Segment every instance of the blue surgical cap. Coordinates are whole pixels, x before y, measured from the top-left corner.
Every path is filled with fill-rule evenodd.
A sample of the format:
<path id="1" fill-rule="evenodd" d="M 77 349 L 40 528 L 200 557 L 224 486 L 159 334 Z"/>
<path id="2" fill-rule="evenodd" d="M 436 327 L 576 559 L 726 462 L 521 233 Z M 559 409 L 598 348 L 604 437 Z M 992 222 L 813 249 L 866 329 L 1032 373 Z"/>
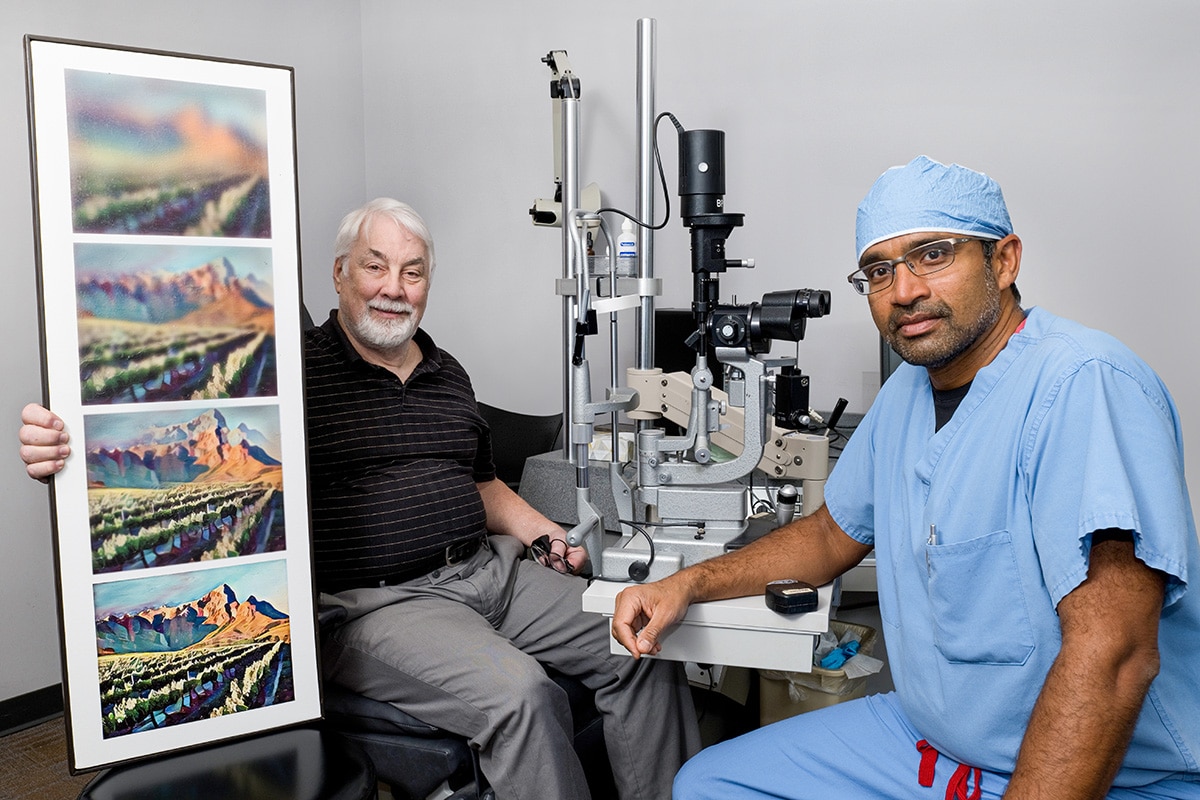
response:
<path id="1" fill-rule="evenodd" d="M 926 231 L 954 233 L 998 240 L 1012 233 L 1012 225 L 1000 187 L 997 182 L 986 175 L 955 164 L 947 166 L 921 155 L 905 166 L 891 167 L 877 179 L 857 209 L 856 242 L 858 260 L 874 244 L 897 236 Z"/>

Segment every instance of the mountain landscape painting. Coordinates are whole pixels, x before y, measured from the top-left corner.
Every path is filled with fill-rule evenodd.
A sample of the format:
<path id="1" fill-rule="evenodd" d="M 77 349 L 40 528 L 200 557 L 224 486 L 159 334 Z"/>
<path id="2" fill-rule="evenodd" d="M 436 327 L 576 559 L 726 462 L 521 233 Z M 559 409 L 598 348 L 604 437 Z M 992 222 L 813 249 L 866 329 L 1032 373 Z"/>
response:
<path id="1" fill-rule="evenodd" d="M 97 584 L 94 588 L 96 641 L 103 737 L 107 739 L 293 701 L 294 691 L 285 562 L 277 560 L 245 565 Z"/>
<path id="2" fill-rule="evenodd" d="M 89 405 L 276 395 L 278 389 L 271 251 L 267 248 L 88 243 L 75 244 L 75 286 L 79 334 L 79 363 L 82 403 Z"/>
<path id="3" fill-rule="evenodd" d="M 262 90 L 71 69 L 65 75 L 73 228 L 78 233 L 103 233 L 268 238 L 271 234 L 266 126 L 266 93 Z"/>
<path id="4" fill-rule="evenodd" d="M 280 425 L 276 407 L 239 406 L 235 407 L 92 415 L 85 418 L 85 441 L 92 565 L 94 574 L 142 569 L 279 551 L 285 547 Z"/>
<path id="5" fill-rule="evenodd" d="M 294 70 L 286 66 L 25 35 L 24 50 L 43 401 L 68 423 L 74 457 L 55 481 L 50 496 L 68 766 L 73 775 L 320 720 L 321 706 L 306 457 Z"/>

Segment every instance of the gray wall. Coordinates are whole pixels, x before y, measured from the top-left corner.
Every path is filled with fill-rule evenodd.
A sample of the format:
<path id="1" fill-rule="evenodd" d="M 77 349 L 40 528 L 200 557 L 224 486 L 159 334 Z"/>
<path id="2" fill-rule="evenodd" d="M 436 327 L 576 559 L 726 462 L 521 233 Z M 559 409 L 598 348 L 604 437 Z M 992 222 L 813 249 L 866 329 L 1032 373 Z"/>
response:
<path id="1" fill-rule="evenodd" d="M 560 273 L 558 232 L 529 225 L 528 206 L 552 191 L 549 71 L 539 60 L 551 49 L 566 49 L 583 84 L 583 180 L 599 182 L 608 204 L 634 207 L 635 22 L 640 16 L 658 19 L 658 108 L 673 111 L 687 128 L 719 128 L 727 131 L 728 207 L 747 216 L 728 242 L 732 256 L 756 258 L 758 268 L 726 277 L 723 295 L 746 303 L 774 289 L 810 287 L 833 289 L 833 315 L 813 322 L 799 355 L 820 408 L 845 395 L 856 412 L 866 407 L 878 382 L 876 332 L 843 277 L 852 269 L 854 206 L 880 171 L 920 153 L 985 170 L 1001 180 L 1027 251 L 1020 283 L 1026 301 L 1112 332 L 1145 357 L 1172 387 L 1187 429 L 1192 495 L 1200 495 L 1200 380 L 1194 367 L 1199 337 L 1185 315 L 1192 312 L 1200 278 L 1183 255 L 1200 208 L 1196 193 L 1200 108 L 1193 78 L 1200 70 L 1200 7 L 1184 0 L 964 3 L 959 0 L 759 0 L 749 3 L 612 0 L 601 7 L 536 0 L 519 3 L 394 0 L 212 0 L 208 4 L 56 1 L 22 5 L 0 18 L 0 141 L 10 189 L 0 200 L 0 230 L 10 245 L 9 290 L 0 298 L 11 339 L 4 353 L 1 419 L 12 419 L 39 388 L 21 35 L 35 33 L 293 65 L 296 69 L 304 292 L 318 319 L 331 304 L 328 245 L 340 213 L 366 196 L 387 194 L 410 200 L 427 217 L 438 240 L 439 265 L 425 326 L 470 369 L 482 400 L 541 413 L 560 408 L 560 306 L 552 281 Z M 0 606 L 4 611 L 0 700 L 58 682 L 48 502 L 15 461 L 0 459 L 7 550 L 0 562 Z M 666 283 L 662 306 L 683 306 L 690 298 L 686 231 L 675 220 L 656 238 L 657 270 Z M 674 203 L 676 141 L 664 123 L 662 150 Z"/>
<path id="2" fill-rule="evenodd" d="M 0 516 L 3 521 L 4 555 L 0 560 L 0 639 L 5 643 L 0 670 L 0 701 L 57 683 L 60 675 L 47 491 L 28 479 L 14 454 L 16 421 L 23 404 L 41 397 L 23 47 L 25 33 L 294 66 L 295 70 L 302 256 L 306 263 L 304 292 L 321 307 L 329 303 L 328 245 L 341 212 L 359 202 L 363 192 L 363 120 L 361 86 L 360 12 L 357 2 L 329 3 L 322 0 L 215 0 L 202 4 L 178 2 L 86 2 L 82 0 L 46 0 L 36 3 L 10 3 L 0 17 L 0 172 L 5 178 L 7 190 L 0 195 L 0 237 L 9 244 L 4 293 L 0 294 L 0 318 L 5 319 L 6 345 L 0 352 L 0 420 L 6 420 L 8 458 L 0 458 Z"/>
<path id="3" fill-rule="evenodd" d="M 1190 322 L 1200 282 L 1187 256 L 1200 207 L 1197 193 L 1200 99 L 1194 77 L 1200 73 L 1200 5 L 1182 0 L 964 3 L 957 0 L 690 2 L 612 0 L 601 7 L 532 0 L 516 6 L 453 1 L 415 5 L 363 0 L 368 191 L 408 197 L 427 216 L 438 241 L 439 263 L 425 326 L 469 368 L 482 400 L 541 413 L 559 409 L 561 373 L 560 306 L 551 281 L 561 273 L 558 231 L 530 226 L 526 211 L 552 189 L 549 71 L 539 60 L 551 49 L 566 49 L 582 85 L 582 182 L 598 181 L 608 204 L 632 209 L 635 197 L 635 29 L 639 16 L 658 19 L 657 106 L 675 113 L 686 128 L 718 128 L 727 131 L 727 208 L 747 216 L 728 241 L 731 256 L 757 258 L 756 270 L 728 274 L 722 293 L 748 303 L 770 290 L 816 286 L 833 290 L 832 316 L 812 322 L 799 352 L 818 409 L 846 396 L 852 412 L 866 409 L 878 384 L 877 336 L 862 301 L 844 281 L 853 266 L 854 208 L 878 173 L 922 153 L 984 170 L 1001 181 L 1026 252 L 1019 285 L 1026 302 L 1114 333 L 1150 362 L 1173 390 L 1187 431 L 1192 496 L 1200 495 L 1200 382 L 1195 365 L 1200 338 Z M 675 220 L 656 239 L 656 273 L 666 282 L 663 306 L 685 307 L 691 292 L 686 230 Z M 676 194 L 676 141 L 664 122 L 661 141 L 671 194 Z M 405 46 L 389 46 L 399 31 Z"/>

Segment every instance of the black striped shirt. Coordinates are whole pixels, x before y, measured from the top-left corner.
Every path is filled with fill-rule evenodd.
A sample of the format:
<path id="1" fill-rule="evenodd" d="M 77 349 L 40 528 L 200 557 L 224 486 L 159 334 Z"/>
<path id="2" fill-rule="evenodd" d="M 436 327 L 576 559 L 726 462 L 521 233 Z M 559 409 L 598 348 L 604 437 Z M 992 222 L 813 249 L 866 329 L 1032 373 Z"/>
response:
<path id="1" fill-rule="evenodd" d="M 338 323 L 336 310 L 324 324 L 307 332 L 305 345 L 306 399 L 310 492 L 317 590 L 327 593 L 421 576 L 443 562 L 446 545 L 486 533 L 485 510 L 475 483 L 490 480 L 495 476 L 488 427 L 478 412 L 469 377 L 454 357 L 438 348 L 427 334 L 419 329 L 412 341 L 420 347 L 423 358 L 405 383 L 387 369 L 365 362 L 353 348 Z"/>

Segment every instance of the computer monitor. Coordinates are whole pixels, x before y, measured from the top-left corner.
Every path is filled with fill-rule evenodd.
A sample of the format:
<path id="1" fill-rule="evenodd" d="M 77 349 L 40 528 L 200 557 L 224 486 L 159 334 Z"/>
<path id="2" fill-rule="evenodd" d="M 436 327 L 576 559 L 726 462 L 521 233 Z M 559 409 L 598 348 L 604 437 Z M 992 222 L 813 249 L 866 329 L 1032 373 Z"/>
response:
<path id="1" fill-rule="evenodd" d="M 881 336 L 880 338 L 880 384 L 881 386 L 894 371 L 903 363 L 903 359 L 890 346 Z"/>

